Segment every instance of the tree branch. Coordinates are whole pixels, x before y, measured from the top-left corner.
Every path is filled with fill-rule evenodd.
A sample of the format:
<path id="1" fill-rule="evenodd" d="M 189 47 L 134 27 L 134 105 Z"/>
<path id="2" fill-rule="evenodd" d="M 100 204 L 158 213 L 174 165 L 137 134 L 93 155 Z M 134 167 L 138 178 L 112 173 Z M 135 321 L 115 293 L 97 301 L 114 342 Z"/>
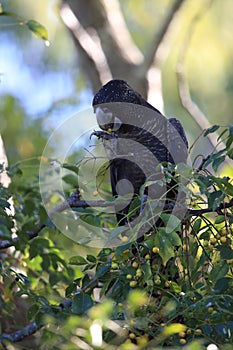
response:
<path id="1" fill-rule="evenodd" d="M 106 13 L 109 29 L 109 31 L 114 39 L 122 56 L 129 63 L 134 65 L 138 65 L 142 63 L 144 58 L 141 52 L 134 42 L 127 27 L 121 10 L 120 5 L 118 0 L 102 0 Z"/>
<path id="2" fill-rule="evenodd" d="M 76 208 L 85 208 L 89 207 L 98 208 L 98 207 L 107 208 L 113 206 L 119 205 L 119 201 L 115 201 L 111 202 L 102 200 L 98 200 L 94 201 L 92 200 L 88 201 L 82 200 L 80 198 L 79 190 L 77 189 L 68 200 L 64 202 L 57 206 L 48 213 L 48 216 L 51 217 L 56 213 L 62 212 L 67 209 Z M 216 212 L 217 214 L 222 213 L 222 210 L 227 209 L 233 207 L 233 199 L 226 203 L 222 203 L 215 209 L 210 208 L 198 209 L 187 209 L 187 216 L 189 215 L 196 216 L 200 216 L 206 213 Z M 19 241 L 19 237 L 14 237 L 11 241 L 7 240 L 0 241 L 0 250 L 8 248 L 12 246 Z M 27 231 L 26 233 L 28 236 L 28 241 L 38 236 L 42 229 L 47 226 L 44 224 L 38 224 L 38 228 L 34 231 Z M 174 206 L 168 203 L 167 204 L 161 203 L 161 210 L 168 211 L 172 211 Z M 127 200 L 126 202 L 122 201 L 121 204 L 128 204 Z"/>
<path id="3" fill-rule="evenodd" d="M 177 77 L 178 89 L 180 100 L 182 105 L 186 110 L 193 118 L 202 131 L 211 127 L 207 117 L 193 100 L 191 96 L 188 84 L 184 73 L 185 59 L 187 56 L 187 52 L 189 48 L 192 37 L 194 33 L 197 22 L 204 16 L 208 13 L 207 9 L 212 5 L 213 1 L 214 0 L 210 0 L 209 4 L 200 10 L 198 12 L 193 18 L 189 26 L 189 28 L 185 36 L 179 55 L 177 62 L 176 73 Z M 217 142 L 219 136 L 217 132 L 214 132 L 206 135 L 210 142 L 216 150 L 219 150 L 222 144 Z"/>
<path id="4" fill-rule="evenodd" d="M 228 203 L 224 202 L 222 203 L 215 209 L 214 210 L 210 208 L 198 209 L 188 209 L 188 214 L 194 216 L 201 216 L 203 214 L 208 213 L 215 212 L 219 214 L 223 214 L 222 211 L 222 210 L 231 208 L 232 206 L 233 208 L 233 199 L 231 199 Z"/>
<path id="5" fill-rule="evenodd" d="M 92 31 L 89 30 L 89 32 L 83 27 L 69 5 L 65 4 L 61 7 L 60 14 L 62 19 L 65 24 L 72 34 L 75 40 L 76 44 L 79 44 L 79 50 L 81 50 L 83 54 L 89 61 L 93 62 L 95 68 L 101 84 L 103 84 L 112 79 L 112 75 L 105 55 L 102 48 L 100 40 L 96 31 L 92 27 Z"/>
<path id="6" fill-rule="evenodd" d="M 4 346 L 5 341 L 7 340 L 11 342 L 18 342 L 31 335 L 37 332 L 43 325 L 42 323 L 39 327 L 36 323 L 37 322 L 33 322 L 29 324 L 22 329 L 12 333 L 2 333 L 0 337 L 0 344 L 2 344 Z"/>
<path id="7" fill-rule="evenodd" d="M 147 78 L 148 83 L 148 87 L 147 98 L 150 103 L 155 104 L 158 109 L 162 112 L 164 111 L 164 108 L 162 92 L 162 79 L 160 66 L 165 59 L 166 54 L 168 51 L 170 41 L 170 37 L 169 33 L 171 32 L 179 11 L 181 7 L 185 0 L 176 0 L 172 6 L 167 12 L 163 22 L 158 32 L 155 33 L 154 38 L 151 43 L 151 47 L 148 51 L 143 66 L 143 73 Z"/>
<path id="8" fill-rule="evenodd" d="M 151 44 L 151 48 L 148 53 L 145 59 L 144 68 L 145 66 L 145 72 L 147 72 L 148 71 L 150 67 L 154 65 L 155 58 L 157 54 L 158 50 L 160 46 L 163 42 L 169 30 L 175 16 L 180 9 L 185 0 L 175 0 L 175 1 L 171 7 L 167 12 L 163 22 L 158 32 L 156 32 L 153 39 Z"/>
<path id="9" fill-rule="evenodd" d="M 15 332 L 11 333 L 4 333 L 0 335 L 0 344 L 4 345 L 5 341 L 7 340 L 11 342 L 17 342 L 21 341 L 25 338 L 35 333 L 45 325 L 41 321 L 40 325 L 37 325 L 36 322 L 32 322 L 21 329 Z M 84 288 L 79 288 L 77 292 L 74 295 L 87 292 L 97 286 L 98 286 L 99 281 L 97 277 L 93 277 L 88 284 L 83 287 Z M 72 307 L 72 298 L 68 299 L 66 299 L 58 305 L 54 310 L 55 314 L 57 312 L 57 308 L 61 309 L 68 308 L 68 309 Z M 110 264 L 109 267 L 110 269 Z"/>

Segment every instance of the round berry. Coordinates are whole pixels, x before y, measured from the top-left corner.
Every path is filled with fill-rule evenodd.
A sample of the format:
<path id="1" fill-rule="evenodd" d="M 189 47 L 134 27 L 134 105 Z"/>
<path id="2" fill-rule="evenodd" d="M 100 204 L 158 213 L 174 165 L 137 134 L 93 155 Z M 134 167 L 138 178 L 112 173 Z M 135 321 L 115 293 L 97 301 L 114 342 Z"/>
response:
<path id="1" fill-rule="evenodd" d="M 227 240 L 226 236 L 221 236 L 220 238 L 220 242 L 224 244 L 228 241 Z"/>
<path id="2" fill-rule="evenodd" d="M 130 286 L 131 288 L 135 288 L 137 284 L 137 281 L 130 281 Z"/>
<path id="3" fill-rule="evenodd" d="M 119 267 L 120 266 L 116 263 L 112 263 L 112 266 L 111 266 L 113 270 L 117 270 Z"/>
<path id="4" fill-rule="evenodd" d="M 137 268 L 139 264 L 137 264 L 139 263 L 135 261 L 132 263 L 132 267 Z"/>
<path id="5" fill-rule="evenodd" d="M 157 254 L 158 252 L 159 254 L 159 248 L 155 246 L 155 247 L 152 248 L 153 253 Z"/>

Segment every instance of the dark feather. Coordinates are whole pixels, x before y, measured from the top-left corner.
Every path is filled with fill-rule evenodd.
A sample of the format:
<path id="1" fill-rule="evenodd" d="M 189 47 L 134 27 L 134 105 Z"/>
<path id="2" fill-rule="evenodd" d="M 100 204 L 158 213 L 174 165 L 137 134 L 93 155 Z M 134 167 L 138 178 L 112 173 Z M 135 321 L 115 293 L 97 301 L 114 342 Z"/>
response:
<path id="1" fill-rule="evenodd" d="M 157 163 L 166 162 L 175 163 L 182 162 L 186 162 L 187 154 L 187 140 L 182 126 L 176 118 L 167 119 L 154 107 L 147 102 L 140 94 L 136 92 L 123 80 L 112 80 L 102 87 L 95 95 L 93 101 L 93 107 L 96 112 L 100 107 L 106 114 L 103 119 L 103 123 L 99 123 L 100 128 L 105 131 L 102 132 L 104 145 L 110 160 L 110 172 L 112 191 L 114 196 L 127 194 L 133 192 L 133 198 L 139 195 L 141 186 L 147 181 L 155 181 L 161 178 L 162 174 L 155 171 Z M 163 195 L 164 191 L 158 184 L 154 183 L 151 187 L 151 195 L 153 199 L 158 199 Z M 128 213 L 130 204 L 125 208 L 117 210 L 117 219 L 120 225 L 124 225 L 126 221 L 121 219 Z M 176 191 L 170 191 L 168 195 L 170 201 L 175 201 Z M 170 183 L 175 187 L 174 182 Z M 108 133 L 113 130 L 111 134 Z"/>

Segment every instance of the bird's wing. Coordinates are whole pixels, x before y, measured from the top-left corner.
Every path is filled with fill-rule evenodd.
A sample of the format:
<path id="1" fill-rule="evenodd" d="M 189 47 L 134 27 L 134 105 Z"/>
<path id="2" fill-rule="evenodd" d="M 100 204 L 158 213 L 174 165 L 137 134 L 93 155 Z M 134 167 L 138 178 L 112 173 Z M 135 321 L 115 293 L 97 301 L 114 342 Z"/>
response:
<path id="1" fill-rule="evenodd" d="M 174 163 L 176 164 L 181 162 L 185 163 L 187 160 L 187 154 L 188 144 L 186 136 L 183 128 L 180 122 L 175 118 L 171 118 L 168 120 L 167 131 L 167 142 L 168 156 L 168 160 L 170 163 Z"/>

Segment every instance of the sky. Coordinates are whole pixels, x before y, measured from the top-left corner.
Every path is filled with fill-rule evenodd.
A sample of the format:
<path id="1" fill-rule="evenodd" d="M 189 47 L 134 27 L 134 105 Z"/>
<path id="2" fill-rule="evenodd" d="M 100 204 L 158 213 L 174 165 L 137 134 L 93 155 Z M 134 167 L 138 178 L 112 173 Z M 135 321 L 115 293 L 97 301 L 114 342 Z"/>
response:
<path id="1" fill-rule="evenodd" d="M 0 34 L 0 96 L 7 94 L 12 95 L 19 100 L 28 115 L 32 117 L 40 116 L 51 108 L 54 103 L 74 97 L 76 90 L 75 84 L 72 78 L 70 69 L 65 70 L 59 69 L 40 69 L 37 70 L 33 64 L 30 65 L 30 59 L 25 59 L 25 52 L 15 38 L 14 34 L 9 32 Z M 64 104 L 64 108 L 57 108 L 56 111 L 51 110 L 50 117 L 48 123 L 56 124 L 57 120 L 61 121 L 71 114 L 84 109 L 90 107 L 91 96 L 91 92 L 87 90 L 83 90 L 79 95 L 77 101 L 77 105 L 69 103 Z M 29 48 L 32 55 L 31 60 L 38 60 L 38 56 L 34 57 L 32 56 L 42 54 L 38 49 L 38 45 L 34 51 L 29 42 Z M 34 38 L 30 42 L 39 40 Z M 41 41 L 40 46 L 45 44 Z"/>

